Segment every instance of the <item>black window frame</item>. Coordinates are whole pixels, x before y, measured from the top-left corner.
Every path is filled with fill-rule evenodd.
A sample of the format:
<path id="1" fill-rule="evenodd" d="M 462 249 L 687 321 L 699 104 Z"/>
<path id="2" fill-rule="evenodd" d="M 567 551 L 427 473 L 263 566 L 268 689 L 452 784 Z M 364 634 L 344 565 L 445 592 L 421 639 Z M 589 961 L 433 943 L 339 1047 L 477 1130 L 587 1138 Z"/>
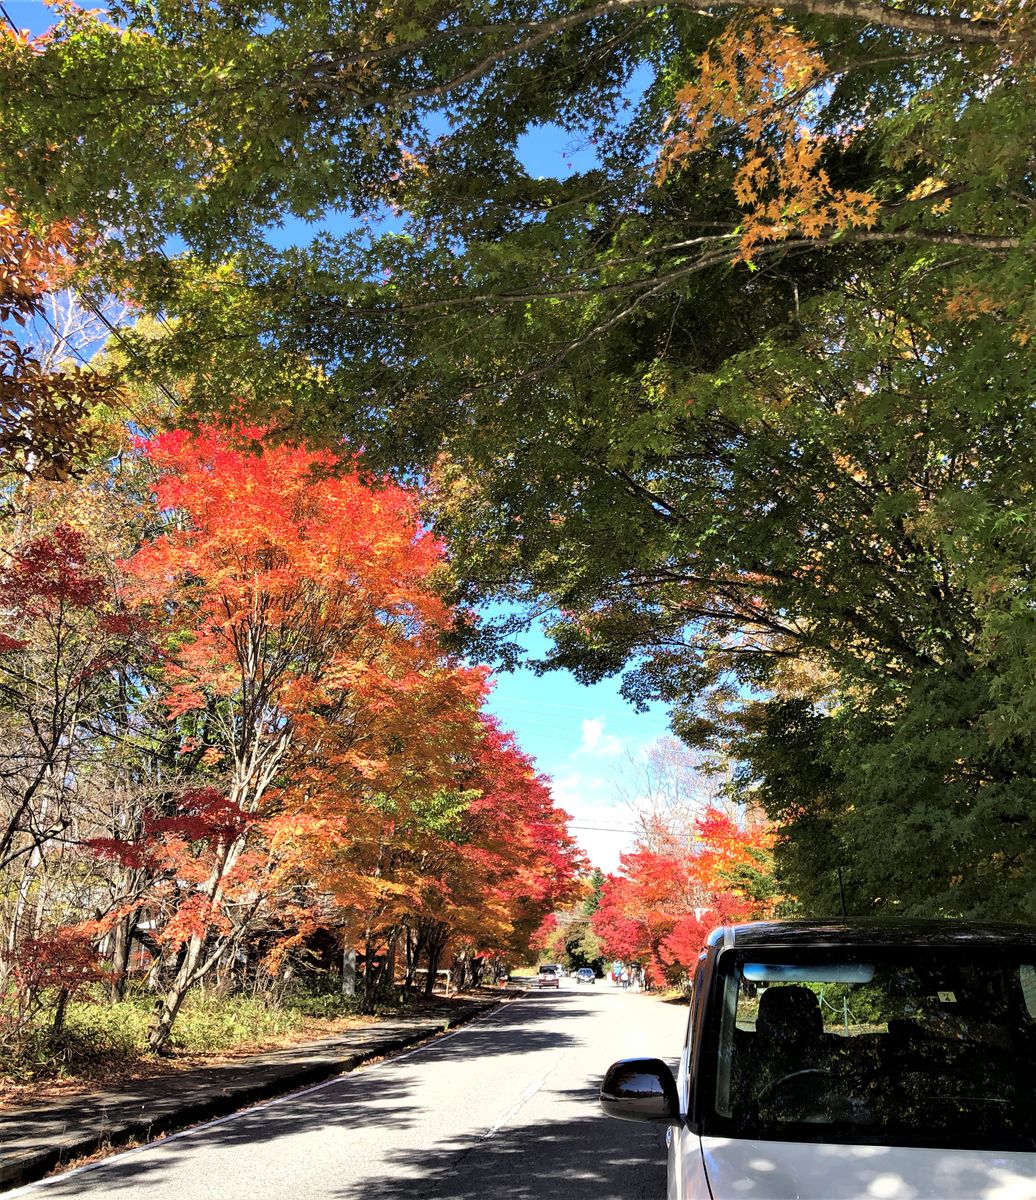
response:
<path id="1" fill-rule="evenodd" d="M 872 1131 L 809 1123 L 787 1123 L 747 1131 L 735 1120 L 715 1111 L 715 1090 L 719 1064 L 718 1051 L 725 983 L 733 969 L 746 962 L 791 962 L 812 963 L 864 961 L 898 962 L 909 966 L 928 956 L 956 957 L 977 963 L 986 960 L 1000 968 L 1009 962 L 1036 964 L 1036 950 L 1023 942 L 1016 946 L 973 943 L 918 946 L 866 944 L 809 946 L 801 943 L 784 946 L 719 946 L 702 981 L 705 990 L 696 998 L 701 1006 L 695 1022 L 694 1072 L 691 1078 L 691 1102 L 687 1118 L 688 1125 L 703 1136 L 748 1140 L 830 1144 L 894 1146 L 904 1148 L 1002 1152 L 1036 1152 L 1036 1127 L 1029 1136 L 1011 1134 L 999 1139 L 980 1138 L 968 1139 L 956 1134 L 943 1136 L 926 1129 L 909 1136 L 880 1129 Z"/>

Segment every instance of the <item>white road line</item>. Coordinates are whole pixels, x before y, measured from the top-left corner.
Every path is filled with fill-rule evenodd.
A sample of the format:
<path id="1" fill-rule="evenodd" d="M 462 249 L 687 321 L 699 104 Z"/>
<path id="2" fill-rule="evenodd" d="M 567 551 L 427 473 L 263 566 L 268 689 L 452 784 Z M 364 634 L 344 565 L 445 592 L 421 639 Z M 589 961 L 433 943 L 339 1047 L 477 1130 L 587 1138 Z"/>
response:
<path id="1" fill-rule="evenodd" d="M 0 1200 L 13 1200 L 17 1197 L 29 1195 L 48 1186 L 63 1182 L 75 1176 L 103 1167 L 113 1165 L 170 1142 L 191 1136 L 209 1129 L 322 1090 L 340 1083 L 361 1071 L 371 1071 L 403 1061 L 465 1033 L 470 1028 L 508 1011 L 513 1004 L 527 997 L 523 994 L 502 1006 L 476 1018 L 450 1033 L 434 1036 L 426 1043 L 403 1053 L 387 1057 L 376 1063 L 364 1064 L 319 1083 L 281 1095 L 269 1100 L 257 1103 L 231 1113 L 155 1139 L 138 1146 L 22 1186 L 12 1191 L 0 1191 Z M 498 1128 L 509 1113 L 494 1128 Z"/>
<path id="2" fill-rule="evenodd" d="M 501 1117 L 480 1136 L 479 1141 L 484 1141 L 495 1135 L 503 1125 L 523 1107 L 543 1086 L 554 1069 L 553 1065 L 548 1072 L 539 1080 L 529 1085 L 522 1093 L 518 1099 Z"/>

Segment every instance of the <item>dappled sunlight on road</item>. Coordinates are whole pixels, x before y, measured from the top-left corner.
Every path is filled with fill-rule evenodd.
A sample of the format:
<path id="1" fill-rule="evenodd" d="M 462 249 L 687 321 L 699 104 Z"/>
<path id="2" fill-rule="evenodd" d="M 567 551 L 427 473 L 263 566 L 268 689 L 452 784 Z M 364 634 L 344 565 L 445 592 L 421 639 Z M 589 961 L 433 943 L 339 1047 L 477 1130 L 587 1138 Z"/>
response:
<path id="1" fill-rule="evenodd" d="M 558 992 L 534 992 L 443 1038 L 401 1056 L 203 1126 L 16 1193 L 135 1200 L 208 1200 L 262 1195 L 285 1200 L 327 1200 L 331 1197 L 376 1200 L 419 1196 L 482 1197 L 495 1188 L 517 1197 L 592 1197 L 599 1200 L 664 1195 L 664 1150 L 658 1129 L 617 1125 L 602 1116 L 596 1090 L 610 1061 L 638 1052 L 677 1056 L 686 1010 L 603 985 L 580 991 L 568 983 Z"/>

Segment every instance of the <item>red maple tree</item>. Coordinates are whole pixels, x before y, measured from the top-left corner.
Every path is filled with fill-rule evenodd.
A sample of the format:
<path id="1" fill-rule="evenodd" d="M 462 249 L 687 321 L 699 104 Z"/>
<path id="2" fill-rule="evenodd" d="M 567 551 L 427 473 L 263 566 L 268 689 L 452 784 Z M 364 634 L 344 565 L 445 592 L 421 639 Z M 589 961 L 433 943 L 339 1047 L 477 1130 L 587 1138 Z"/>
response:
<path id="1" fill-rule="evenodd" d="M 695 822 L 692 844 L 684 848 L 674 836 L 663 836 L 664 831 L 653 830 L 652 842 L 661 849 L 642 848 L 621 857 L 619 875 L 608 875 L 592 925 L 606 955 L 628 963 L 639 962 L 654 980 L 675 980 L 690 973 L 709 931 L 720 924 L 766 916 L 774 904 L 765 881 L 771 868 L 769 857 L 773 834 L 763 823 L 741 823 L 711 807 Z"/>

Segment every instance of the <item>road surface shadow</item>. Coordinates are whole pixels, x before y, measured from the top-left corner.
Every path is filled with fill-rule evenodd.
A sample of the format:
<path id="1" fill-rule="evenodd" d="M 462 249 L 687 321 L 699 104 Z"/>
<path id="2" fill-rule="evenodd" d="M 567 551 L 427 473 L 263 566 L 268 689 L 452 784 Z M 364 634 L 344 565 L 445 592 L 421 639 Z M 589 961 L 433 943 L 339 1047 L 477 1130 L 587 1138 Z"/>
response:
<path id="1" fill-rule="evenodd" d="M 206 1148 L 237 1149 L 245 1158 L 283 1140 L 285 1156 L 292 1154 L 291 1139 L 316 1132 L 339 1154 L 343 1148 L 340 1140 L 366 1128 L 403 1130 L 428 1116 L 411 1098 L 415 1078 L 407 1054 L 386 1061 L 375 1071 L 356 1070 L 315 1088 L 285 1095 L 276 1100 L 162 1140 L 138 1153 L 121 1154 L 110 1162 L 47 1184 L 47 1195 L 52 1198 L 90 1195 L 107 1197 L 131 1191 L 160 1200 L 169 1200 L 185 1164 L 193 1168 L 193 1156 L 203 1159 Z M 419 1061 L 430 1062 L 442 1057 L 465 1059 L 511 1056 L 564 1047 L 580 1039 L 556 1027 L 560 1016 L 577 1022 L 588 1014 L 586 1003 L 567 997 L 559 1004 L 554 997 L 545 1003 L 523 1001 L 496 1010 L 479 1022 L 421 1048 Z M 414 1181 L 406 1188 L 401 1180 L 396 1191 L 378 1192 L 384 1181 L 374 1177 L 353 1195 L 413 1195 Z M 458 1152 L 447 1144 L 429 1171 L 435 1176 L 440 1158 L 448 1163 Z M 225 1194 L 214 1184 L 213 1196 Z"/>
<path id="2" fill-rule="evenodd" d="M 576 1100 L 581 1110 L 575 1115 L 567 1103 L 556 1121 L 517 1121 L 477 1140 L 466 1138 L 440 1144 L 418 1153 L 402 1153 L 388 1158 L 392 1177 L 365 1181 L 362 1187 L 350 1186 L 336 1192 L 334 1200 L 472 1200 L 498 1196 L 513 1200 L 659 1200 L 666 1194 L 664 1128 L 610 1120 L 601 1112 L 598 1102 L 599 1078 L 587 1086 L 555 1093 L 560 1102 Z"/>
<path id="3" fill-rule="evenodd" d="M 510 1056 L 534 1052 L 552 1047 L 559 1048 L 574 1044 L 580 1039 L 557 1029 L 558 1018 L 569 1019 L 577 1023 L 592 1012 L 592 1005 L 576 1002 L 567 996 L 558 1004 L 559 997 L 550 998 L 537 996 L 492 1013 L 489 1019 L 463 1028 L 458 1037 L 441 1041 L 441 1045 L 433 1045 L 425 1053 L 431 1055 L 442 1053 L 465 1058 L 483 1058 L 495 1055 Z M 555 1026 L 537 1027 L 552 1021 Z"/>
<path id="4" fill-rule="evenodd" d="M 403 1128 L 412 1122 L 414 1109 L 405 1104 L 408 1088 L 405 1078 L 380 1070 L 371 1089 L 342 1087 L 357 1075 L 343 1076 L 315 1089 L 305 1090 L 156 1142 L 137 1152 L 119 1154 L 108 1163 L 103 1162 L 85 1172 L 52 1179 L 45 1188 L 47 1197 L 111 1196 L 132 1189 L 167 1200 L 173 1196 L 168 1175 L 207 1146 L 236 1147 L 244 1152 L 278 1140 L 321 1130 L 329 1140 L 365 1127 L 381 1127 L 390 1117 L 394 1127 Z M 260 1181 L 256 1180 L 256 1196 L 263 1195 Z"/>

